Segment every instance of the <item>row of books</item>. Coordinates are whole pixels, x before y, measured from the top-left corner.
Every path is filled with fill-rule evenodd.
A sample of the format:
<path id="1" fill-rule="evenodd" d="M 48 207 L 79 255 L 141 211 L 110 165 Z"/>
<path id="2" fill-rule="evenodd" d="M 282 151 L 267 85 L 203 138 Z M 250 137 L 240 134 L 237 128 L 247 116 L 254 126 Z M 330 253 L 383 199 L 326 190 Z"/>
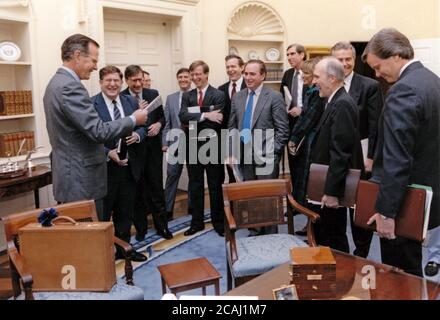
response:
<path id="1" fill-rule="evenodd" d="M 284 71 L 282 68 L 267 68 L 266 82 L 267 81 L 281 81 L 282 77 L 283 77 Z"/>
<path id="2" fill-rule="evenodd" d="M 0 91 L 0 115 L 6 116 L 7 115 L 14 115 L 29 114 L 33 113 L 32 100 L 32 92 L 29 90 L 25 90 L 23 91 Z"/>
<path id="3" fill-rule="evenodd" d="M 20 145 L 22 142 L 24 138 L 25 140 L 24 144 L 19 154 L 24 154 L 28 151 L 32 151 L 35 147 L 35 140 L 33 131 L 19 131 L 21 132 L 4 133 L 0 133 L 0 157 L 17 156 L 20 148 Z"/>

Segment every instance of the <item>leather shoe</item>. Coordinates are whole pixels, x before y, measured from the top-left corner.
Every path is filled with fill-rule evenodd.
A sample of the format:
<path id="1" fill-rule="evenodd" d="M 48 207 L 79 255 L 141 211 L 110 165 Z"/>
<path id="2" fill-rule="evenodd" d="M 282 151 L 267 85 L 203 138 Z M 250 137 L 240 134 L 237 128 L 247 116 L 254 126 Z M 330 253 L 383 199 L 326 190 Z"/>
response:
<path id="1" fill-rule="evenodd" d="M 220 237 L 224 237 L 224 231 L 222 227 L 221 229 L 219 228 L 214 230 L 216 231 L 216 232 Z"/>
<path id="2" fill-rule="evenodd" d="M 136 241 L 137 241 L 139 242 L 144 240 L 145 238 L 145 234 L 141 234 L 137 233 L 135 236 Z"/>
<path id="3" fill-rule="evenodd" d="M 436 275 L 437 275 L 439 268 L 439 264 L 433 261 L 429 261 L 425 267 L 424 271 L 425 271 L 426 276 L 432 277 Z"/>
<path id="4" fill-rule="evenodd" d="M 169 221 L 173 220 L 173 212 L 167 212 L 167 220 Z"/>
<path id="5" fill-rule="evenodd" d="M 138 252 L 134 251 L 133 252 L 130 257 L 130 259 L 131 261 L 140 262 L 146 261 L 148 259 L 147 256 L 144 255 Z"/>
<path id="6" fill-rule="evenodd" d="M 173 234 L 170 232 L 168 228 L 164 228 L 164 229 L 159 230 L 158 229 L 157 234 L 164 238 L 168 240 L 173 238 Z"/>
<path id="7" fill-rule="evenodd" d="M 190 227 L 189 229 L 184 232 L 185 237 L 186 236 L 189 236 L 194 234 L 200 231 L 204 230 L 204 228 L 200 228 L 196 229 L 197 228 Z"/>
<path id="8" fill-rule="evenodd" d="M 296 235 L 303 236 L 307 236 L 307 226 L 304 227 L 304 228 L 300 230 L 295 232 Z"/>

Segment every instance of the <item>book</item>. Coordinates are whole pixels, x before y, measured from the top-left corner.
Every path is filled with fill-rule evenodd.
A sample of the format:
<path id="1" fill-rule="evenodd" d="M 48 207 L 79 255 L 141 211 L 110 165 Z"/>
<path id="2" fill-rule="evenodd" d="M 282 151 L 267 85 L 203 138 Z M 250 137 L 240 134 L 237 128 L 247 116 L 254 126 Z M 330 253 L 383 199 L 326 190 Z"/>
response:
<path id="1" fill-rule="evenodd" d="M 395 219 L 395 235 L 421 242 L 426 238 L 428 227 L 432 197 L 432 188 L 427 186 L 417 185 L 409 185 L 407 189 L 403 202 L 398 214 Z M 354 222 L 356 226 L 375 231 L 376 229 L 375 225 L 367 225 L 368 220 L 377 212 L 375 208 L 376 201 L 379 191 L 379 184 L 367 181 L 360 181 L 357 194 L 354 216 Z"/>

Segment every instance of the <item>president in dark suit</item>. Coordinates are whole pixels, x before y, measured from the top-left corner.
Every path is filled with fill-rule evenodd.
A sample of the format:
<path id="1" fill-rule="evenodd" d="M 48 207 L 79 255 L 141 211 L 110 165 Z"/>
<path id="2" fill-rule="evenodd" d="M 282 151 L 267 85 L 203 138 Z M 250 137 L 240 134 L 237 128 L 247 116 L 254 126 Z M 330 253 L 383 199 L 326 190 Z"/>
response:
<path id="1" fill-rule="evenodd" d="M 186 131 L 187 152 L 186 156 L 189 179 L 191 205 L 193 209 L 192 214 L 191 227 L 183 233 L 188 236 L 204 229 L 204 172 L 206 171 L 209 192 L 212 223 L 217 233 L 222 237 L 224 232 L 224 217 L 222 187 L 224 176 L 223 171 L 224 167 L 220 158 L 220 141 L 225 99 L 223 92 L 209 85 L 208 79 L 209 73 L 209 67 L 204 61 L 195 61 L 189 67 L 191 78 L 196 88 L 183 94 L 179 118 Z M 214 146 L 209 151 L 198 153 L 202 149 L 206 148 L 210 145 Z M 200 159 L 206 154 L 210 159 Z"/>
<path id="2" fill-rule="evenodd" d="M 163 107 L 161 106 L 150 113 L 146 126 L 147 132 L 147 137 L 142 143 L 145 152 L 144 173 L 138 187 L 138 194 L 136 202 L 135 217 L 135 225 L 137 233 L 136 238 L 139 241 L 143 240 L 148 230 L 146 211 L 146 205 L 153 216 L 154 225 L 158 234 L 166 239 L 171 239 L 172 235 L 168 228 L 168 222 L 165 207 L 165 199 L 163 187 L 163 167 L 162 138 L 161 131 L 165 124 L 165 119 Z M 141 68 L 136 65 L 129 65 L 125 70 L 124 74 L 128 87 L 122 93 L 133 97 L 136 101 L 149 103 L 153 101 L 159 94 L 157 90 L 143 88 L 143 73 Z"/>
<path id="3" fill-rule="evenodd" d="M 325 109 L 316 130 L 316 136 L 312 144 L 312 163 L 324 164 L 329 166 L 325 184 L 324 195 L 322 199 L 323 209 L 313 208 L 320 212 L 321 220 L 314 225 L 315 235 L 319 245 L 325 245 L 344 252 L 350 252 L 346 233 L 347 209 L 339 206 L 339 199 L 344 195 L 346 177 L 349 169 L 363 169 L 363 161 L 361 145 L 358 133 L 358 110 L 355 103 L 343 86 L 344 75 L 343 66 L 336 58 L 328 57 L 320 61 L 316 66 L 314 72 L 314 82 L 319 89 L 320 96 L 328 99 Z"/>
<path id="4" fill-rule="evenodd" d="M 389 83 L 394 83 L 388 92 L 380 122 L 377 149 L 375 154 L 372 180 L 379 182 L 380 186 L 375 208 L 377 212 L 371 217 L 370 222 L 375 222 L 377 231 L 381 239 L 382 262 L 395 266 L 415 275 L 422 276 L 422 248 L 421 243 L 395 236 L 395 219 L 398 215 L 405 196 L 405 191 L 408 184 L 419 184 L 432 187 L 433 191 L 429 225 L 430 229 L 440 225 L 439 203 L 440 175 L 440 78 L 414 59 L 414 51 L 407 37 L 395 29 L 383 29 L 373 36 L 361 57 L 375 70 L 377 77 L 382 77 Z"/>
<path id="5" fill-rule="evenodd" d="M 218 89 L 224 92 L 225 96 L 225 106 L 223 118 L 222 128 L 227 128 L 231 111 L 231 101 L 235 94 L 240 91 L 246 88 L 246 84 L 242 75 L 243 70 L 244 66 L 244 62 L 242 58 L 237 55 L 232 54 L 225 57 L 225 65 L 227 74 L 229 78 L 229 81 L 221 85 Z M 226 166 L 229 178 L 229 183 L 236 182 L 232 169 L 228 166 Z"/>
<path id="6" fill-rule="evenodd" d="M 105 152 L 107 156 L 107 160 L 108 191 L 104 201 L 104 221 L 110 221 L 111 216 L 114 223 L 115 231 L 115 236 L 129 243 L 131 236 L 131 227 L 134 215 L 134 204 L 136 193 L 136 183 L 140 178 L 143 166 L 144 154 L 141 149 L 140 142 L 145 138 L 146 134 L 145 127 L 141 126 L 135 128 L 132 134 L 110 141 L 105 144 Z M 128 96 L 120 94 L 123 78 L 122 72 L 117 67 L 111 66 L 106 66 L 99 71 L 101 93 L 100 93 L 91 98 L 95 108 L 103 122 L 109 122 L 130 116 L 134 112 L 138 109 L 138 104 L 134 99 Z M 133 251 L 132 261 L 145 261 L 147 257 L 135 251 Z M 123 258 L 119 252 L 117 258 Z"/>
<path id="7" fill-rule="evenodd" d="M 354 47 L 348 42 L 339 42 L 332 47 L 332 55 L 338 59 L 344 65 L 344 87 L 356 103 L 359 111 L 359 133 L 362 143 L 369 144 L 365 155 L 364 153 L 365 172 L 371 172 L 373 163 L 374 149 L 376 142 L 378 121 L 383 105 L 383 95 L 378 81 L 358 74 L 353 71 L 356 58 L 356 52 Z M 353 210 L 350 209 L 351 226 L 353 239 L 355 246 L 354 254 L 366 258 L 369 252 L 373 232 L 356 226 L 353 222 Z"/>

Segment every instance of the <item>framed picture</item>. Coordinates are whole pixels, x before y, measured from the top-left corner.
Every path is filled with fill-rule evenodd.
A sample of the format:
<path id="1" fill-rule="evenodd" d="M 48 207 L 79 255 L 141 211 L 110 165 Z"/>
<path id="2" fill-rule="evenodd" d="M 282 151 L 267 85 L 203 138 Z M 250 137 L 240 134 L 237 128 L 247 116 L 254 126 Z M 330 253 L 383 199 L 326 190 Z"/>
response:
<path id="1" fill-rule="evenodd" d="M 309 46 L 306 46 L 307 55 L 307 59 L 309 59 L 317 57 L 321 57 L 331 55 L 331 47 L 310 46 Z"/>
<path id="2" fill-rule="evenodd" d="M 296 285 L 289 285 L 287 286 L 283 286 L 279 288 L 273 289 L 273 296 L 274 300 L 299 300 L 296 289 Z"/>

